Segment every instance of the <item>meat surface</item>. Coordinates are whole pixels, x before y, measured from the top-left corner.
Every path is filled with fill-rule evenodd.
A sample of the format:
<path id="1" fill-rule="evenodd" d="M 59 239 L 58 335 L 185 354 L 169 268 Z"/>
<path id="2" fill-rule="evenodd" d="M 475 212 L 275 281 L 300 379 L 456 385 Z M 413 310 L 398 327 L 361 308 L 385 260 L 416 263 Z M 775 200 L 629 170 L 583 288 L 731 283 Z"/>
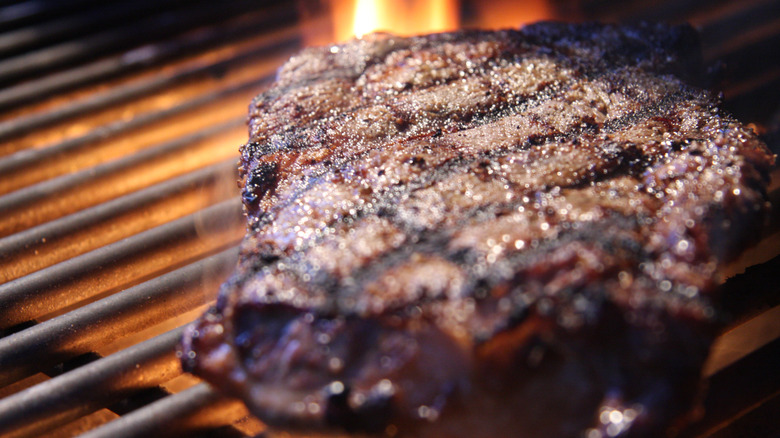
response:
<path id="1" fill-rule="evenodd" d="M 689 27 L 540 23 L 517 30 L 459 32 L 404 38 L 379 33 L 335 46 L 305 49 L 281 68 L 275 85 L 251 102 L 249 141 L 241 150 L 241 188 L 249 225 L 236 271 L 222 288 L 216 305 L 187 330 L 181 349 L 183 367 L 244 401 L 253 413 L 274 428 L 303 432 L 374 434 L 404 437 L 661 437 L 681 424 L 696 398 L 701 368 L 719 326 L 718 270 L 756 237 L 765 208 L 768 173 L 774 158 L 751 130 L 718 110 L 716 98 L 695 86 L 701 68 L 696 35 Z"/>

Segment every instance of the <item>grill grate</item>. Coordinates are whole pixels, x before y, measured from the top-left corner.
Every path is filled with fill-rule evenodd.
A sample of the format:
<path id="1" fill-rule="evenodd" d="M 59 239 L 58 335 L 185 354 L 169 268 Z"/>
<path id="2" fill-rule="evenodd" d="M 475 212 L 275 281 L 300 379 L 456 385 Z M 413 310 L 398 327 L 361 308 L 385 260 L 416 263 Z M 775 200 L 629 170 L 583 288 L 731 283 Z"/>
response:
<path id="1" fill-rule="evenodd" d="M 182 326 L 202 311 L 235 262 L 244 227 L 239 200 L 235 193 L 237 146 L 244 141 L 246 104 L 270 81 L 278 65 L 301 45 L 297 11 L 291 6 L 242 0 L 219 2 L 169 0 L 165 1 L 72 2 L 73 10 L 62 10 L 55 1 L 43 9 L 37 1 L 0 6 L 0 174 L 0 370 L 0 436 L 73 436 L 118 418 L 107 430 L 119 427 L 123 436 L 141 433 L 155 423 L 142 415 L 146 406 L 156 402 L 166 406 L 165 428 L 172 434 L 187 430 L 189 435 L 241 436 L 262 430 L 239 403 L 219 397 L 192 377 L 182 375 L 174 351 Z"/>
<path id="2" fill-rule="evenodd" d="M 218 285 L 233 268 L 244 224 L 235 188 L 237 148 L 245 139 L 246 104 L 270 82 L 276 68 L 301 44 L 302 27 L 296 9 L 281 2 L 183 0 L 102 2 L 94 0 L 60 2 L 0 0 L 0 277 L 0 437 L 118 437 L 162 435 L 232 437 L 262 435 L 263 426 L 238 402 L 221 396 L 194 377 L 182 374 L 174 351 L 183 325 L 197 317 L 214 298 Z M 765 437 L 780 433 L 774 417 L 780 407 L 780 307 L 776 287 L 780 265 L 780 218 L 775 217 L 765 240 L 741 265 L 758 265 L 726 282 L 726 295 L 734 314 L 732 327 L 718 339 L 705 375 L 709 389 L 702 418 L 682 432 L 682 437 Z M 780 36 L 780 1 L 727 2 L 630 0 L 617 5 L 611 0 L 556 1 L 562 18 L 690 20 L 702 30 L 706 61 L 724 60 L 715 71 L 725 92 L 726 107 L 773 138 L 773 118 L 779 118 L 780 65 L 774 55 Z M 772 196 L 780 201 L 780 178 L 775 178 Z"/>

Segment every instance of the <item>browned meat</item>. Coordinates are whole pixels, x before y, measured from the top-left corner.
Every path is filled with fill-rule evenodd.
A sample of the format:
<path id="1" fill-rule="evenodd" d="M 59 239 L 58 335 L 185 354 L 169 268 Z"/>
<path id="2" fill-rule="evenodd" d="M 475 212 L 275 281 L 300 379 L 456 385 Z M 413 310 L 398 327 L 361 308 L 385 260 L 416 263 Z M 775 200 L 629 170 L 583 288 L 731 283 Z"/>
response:
<path id="1" fill-rule="evenodd" d="M 765 184 L 773 158 L 753 132 L 719 111 L 711 94 L 691 86 L 700 69 L 694 32 L 689 28 L 648 25 L 628 27 L 542 23 L 515 31 L 450 33 L 409 38 L 375 35 L 340 45 L 305 50 L 282 67 L 275 86 L 255 99 L 250 107 L 250 142 L 242 148 L 241 183 L 249 225 L 237 270 L 222 289 L 216 306 L 189 328 L 183 344 L 184 367 L 244 401 L 258 417 L 275 427 L 302 431 L 373 433 L 411 437 L 659 437 L 684 418 L 696 394 L 700 370 L 718 323 L 718 269 L 755 237 L 765 205 Z"/>

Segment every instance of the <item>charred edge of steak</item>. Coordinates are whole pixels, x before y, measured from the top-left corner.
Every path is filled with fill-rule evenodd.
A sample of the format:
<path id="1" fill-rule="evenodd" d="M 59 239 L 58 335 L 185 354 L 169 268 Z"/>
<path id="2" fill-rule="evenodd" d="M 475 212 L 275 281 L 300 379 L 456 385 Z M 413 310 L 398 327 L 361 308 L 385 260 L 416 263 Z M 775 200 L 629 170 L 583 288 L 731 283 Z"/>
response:
<path id="1" fill-rule="evenodd" d="M 702 77 L 696 33 L 688 27 L 542 23 L 516 31 L 450 33 L 408 38 L 376 35 L 337 46 L 307 49 L 281 68 L 276 86 L 255 99 L 250 108 L 250 142 L 242 148 L 240 185 L 249 222 L 237 271 L 221 289 L 217 305 L 187 330 L 182 347 L 184 367 L 247 402 L 249 409 L 272 426 L 308 431 L 340 431 L 426 437 L 537 436 L 571 437 L 589 430 L 611 436 L 658 437 L 683 416 L 695 397 L 699 374 L 719 321 L 715 313 L 718 266 L 740 252 L 756 234 L 765 206 L 767 177 L 774 158 L 752 132 L 719 111 L 712 96 L 692 86 Z M 616 410 L 625 422 L 600 421 L 600 415 Z"/>

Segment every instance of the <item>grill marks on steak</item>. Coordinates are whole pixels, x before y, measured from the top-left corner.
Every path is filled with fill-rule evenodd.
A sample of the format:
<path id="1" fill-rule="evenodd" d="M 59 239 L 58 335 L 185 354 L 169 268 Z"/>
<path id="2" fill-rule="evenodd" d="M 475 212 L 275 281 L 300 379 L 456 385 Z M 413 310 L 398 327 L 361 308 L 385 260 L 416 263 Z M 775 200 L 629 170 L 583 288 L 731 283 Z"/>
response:
<path id="1" fill-rule="evenodd" d="M 515 31 L 451 33 L 410 38 L 377 35 L 338 46 L 305 50 L 282 68 L 276 86 L 254 100 L 250 110 L 250 143 L 242 148 L 241 181 L 249 225 L 236 274 L 223 286 L 217 306 L 187 331 L 184 366 L 245 400 L 258 416 L 272 425 L 309 429 L 396 433 L 425 437 L 536 436 L 575 436 L 588 429 L 656 437 L 689 406 L 712 334 L 718 266 L 750 241 L 762 209 L 770 155 L 752 132 L 719 113 L 711 96 L 678 80 L 695 77 L 699 68 L 689 28 L 657 26 L 623 27 L 545 23 Z M 604 410 L 619 410 L 632 421 L 604 424 L 597 420 Z"/>

